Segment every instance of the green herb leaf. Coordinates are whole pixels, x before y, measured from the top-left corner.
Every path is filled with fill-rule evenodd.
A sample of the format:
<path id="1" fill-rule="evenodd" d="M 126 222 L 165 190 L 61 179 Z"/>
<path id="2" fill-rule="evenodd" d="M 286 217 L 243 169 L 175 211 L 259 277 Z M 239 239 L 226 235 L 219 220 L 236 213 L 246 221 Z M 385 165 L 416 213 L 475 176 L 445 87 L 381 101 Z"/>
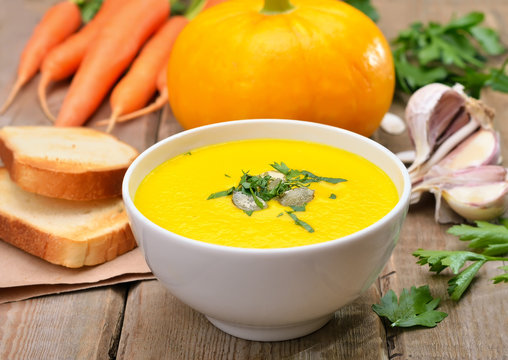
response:
<path id="1" fill-rule="evenodd" d="M 345 0 L 345 2 L 356 8 L 361 11 L 375 22 L 379 21 L 379 15 L 377 11 L 373 6 L 370 1 L 371 0 Z"/>
<path id="2" fill-rule="evenodd" d="M 306 205 L 301 205 L 303 206 L 290 206 L 294 212 L 305 212 L 306 210 Z"/>
<path id="3" fill-rule="evenodd" d="M 244 210 L 244 213 L 248 215 L 249 216 L 251 216 L 253 212 L 254 211 L 248 211 Z"/>
<path id="4" fill-rule="evenodd" d="M 297 225 L 301 226 L 310 233 L 313 233 L 314 231 L 314 230 L 310 225 L 305 222 L 301 220 L 292 212 L 290 212 L 286 211 L 286 212 L 294 221 Z"/>
<path id="5" fill-rule="evenodd" d="M 274 164 L 269 165 L 274 168 L 276 170 L 285 175 L 287 175 L 288 174 L 290 170 L 286 165 L 284 162 L 282 162 L 279 164 L 276 162 L 274 162 Z"/>
<path id="6" fill-rule="evenodd" d="M 508 64 L 508 58 L 503 64 L 501 68 L 497 69 L 490 69 L 490 78 L 486 81 L 486 85 L 490 86 L 493 90 L 508 93 L 508 77 L 505 72 L 505 70 Z"/>
<path id="7" fill-rule="evenodd" d="M 480 44 L 487 54 L 494 56 L 502 54 L 505 50 L 504 46 L 500 42 L 498 33 L 492 29 L 478 26 L 475 26 L 470 29 L 470 31 L 473 36 Z"/>
<path id="8" fill-rule="evenodd" d="M 498 268 L 501 269 L 505 271 L 505 273 L 497 276 L 493 278 L 492 279 L 495 285 L 496 284 L 502 282 L 507 282 L 508 284 L 508 266 L 502 266 Z"/>
<path id="9" fill-rule="evenodd" d="M 448 233 L 459 237 L 460 240 L 465 241 L 470 241 L 468 247 L 476 249 L 484 249 L 482 254 L 494 256 L 495 255 L 500 255 L 508 253 L 508 228 L 502 225 L 497 225 L 482 221 L 476 221 L 476 226 L 464 225 L 466 224 L 452 226 L 448 231 Z"/>
<path id="10" fill-rule="evenodd" d="M 231 195 L 235 189 L 236 188 L 232 187 L 228 189 L 227 190 L 214 193 L 211 194 L 207 199 L 207 200 L 214 199 L 226 196 Z"/>
<path id="11" fill-rule="evenodd" d="M 452 300 L 458 301 L 462 295 L 468 287 L 479 270 L 483 266 L 487 260 L 481 260 L 476 262 L 475 262 L 470 265 L 456 276 L 448 281 L 448 292 Z"/>
<path id="12" fill-rule="evenodd" d="M 338 178 L 324 177 L 318 176 L 308 171 L 303 170 L 303 171 L 299 172 L 305 177 L 300 181 L 305 184 L 315 182 L 320 182 L 322 181 L 330 183 L 335 184 L 342 182 L 345 182 L 346 180 L 342 178 Z"/>
<path id="13" fill-rule="evenodd" d="M 441 299 L 432 297 L 428 286 L 425 285 L 418 288 L 414 286 L 409 290 L 403 289 L 398 301 L 396 295 L 393 290 L 389 290 L 386 295 L 381 298 L 381 304 L 375 304 L 371 307 L 379 316 L 388 318 L 391 322 L 391 327 L 406 327 L 417 326 L 434 327 L 448 315 L 443 312 L 435 311 Z"/>
<path id="14" fill-rule="evenodd" d="M 499 40 L 499 35 L 495 30 L 480 25 L 484 20 L 484 14 L 480 12 L 472 12 L 461 17 L 453 19 L 446 24 L 431 22 L 425 25 L 419 22 L 411 24 L 408 29 L 403 30 L 393 42 L 393 55 L 398 87 L 403 91 L 411 93 L 428 84 L 435 82 L 439 82 L 450 85 L 460 82 L 471 96 L 479 97 L 481 89 L 489 85 L 495 91 L 508 92 L 508 78 L 504 71 L 504 66 L 500 69 L 487 69 L 488 56 L 500 55 L 507 50 Z"/>
<path id="15" fill-rule="evenodd" d="M 429 264 L 430 270 L 439 273 L 447 267 L 449 267 L 456 275 L 464 265 L 466 261 L 486 260 L 486 257 L 482 255 L 467 251 L 453 251 L 427 250 L 420 249 L 412 254 L 419 259 L 417 263 L 421 265 Z"/>
<path id="16" fill-rule="evenodd" d="M 73 2 L 77 4 L 81 12 L 81 16 L 82 20 L 85 24 L 92 20 L 93 18 L 100 9 L 101 5 L 102 7 L 103 0 L 73 0 Z"/>
<path id="17" fill-rule="evenodd" d="M 331 199 L 336 199 L 336 195 L 332 193 L 329 197 Z"/>
<path id="18" fill-rule="evenodd" d="M 279 217 L 283 216 L 283 213 L 282 212 L 278 214 L 277 217 Z"/>

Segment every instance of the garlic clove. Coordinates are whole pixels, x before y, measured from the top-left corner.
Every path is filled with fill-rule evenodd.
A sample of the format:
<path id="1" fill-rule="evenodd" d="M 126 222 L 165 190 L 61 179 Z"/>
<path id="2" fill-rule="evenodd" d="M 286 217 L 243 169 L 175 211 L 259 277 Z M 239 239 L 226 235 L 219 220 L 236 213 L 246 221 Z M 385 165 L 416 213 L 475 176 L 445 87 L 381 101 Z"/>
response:
<path id="1" fill-rule="evenodd" d="M 410 168 L 410 170 L 418 167 L 428 159 L 433 151 L 436 143 L 442 136 L 450 125 L 465 103 L 464 97 L 459 93 L 447 86 L 442 84 L 434 83 L 423 87 L 415 92 L 411 97 L 408 102 L 405 115 L 409 134 L 415 146 L 416 158 Z"/>
<path id="2" fill-rule="evenodd" d="M 443 159 L 438 164 L 439 167 L 454 170 L 490 164 L 500 164 L 500 154 L 499 137 L 497 133 L 492 130 L 480 129 L 464 141 L 452 151 Z"/>
<path id="3" fill-rule="evenodd" d="M 506 195 L 508 192 L 508 182 L 498 182 L 489 184 L 473 186 L 458 186 L 442 190 L 442 196 L 453 210 L 458 214 L 470 221 L 477 220 L 491 220 L 500 216 L 505 212 L 507 203 Z"/>
<path id="4" fill-rule="evenodd" d="M 400 117 L 392 113 L 386 113 L 382 120 L 380 125 L 381 129 L 389 134 L 394 135 L 399 135 L 403 133 L 406 129 L 406 125 L 403 119 Z"/>
<path id="5" fill-rule="evenodd" d="M 455 170 L 451 170 L 448 168 L 435 165 L 429 172 L 424 179 L 424 181 L 418 186 L 423 186 L 426 184 L 460 185 L 468 184 L 473 185 L 484 184 L 488 183 L 501 182 L 505 180 L 507 176 L 507 169 L 501 166 L 493 165 L 484 165 Z"/>
<path id="6" fill-rule="evenodd" d="M 395 154 L 402 162 L 406 164 L 414 162 L 416 157 L 415 151 L 412 150 L 409 150 L 405 151 L 399 152 Z"/>
<path id="7" fill-rule="evenodd" d="M 445 204 L 440 198 L 442 192 L 450 189 L 454 187 L 472 187 L 494 183 L 498 183 L 505 182 L 507 175 L 507 171 L 503 166 L 485 165 L 484 166 L 472 167 L 453 171 L 447 168 L 435 166 L 431 169 L 422 182 L 413 187 L 410 202 L 412 204 L 418 203 L 421 197 L 424 192 L 430 192 L 434 194 L 436 198 L 436 218 L 441 218 L 437 214 L 441 212 L 441 206 Z"/>

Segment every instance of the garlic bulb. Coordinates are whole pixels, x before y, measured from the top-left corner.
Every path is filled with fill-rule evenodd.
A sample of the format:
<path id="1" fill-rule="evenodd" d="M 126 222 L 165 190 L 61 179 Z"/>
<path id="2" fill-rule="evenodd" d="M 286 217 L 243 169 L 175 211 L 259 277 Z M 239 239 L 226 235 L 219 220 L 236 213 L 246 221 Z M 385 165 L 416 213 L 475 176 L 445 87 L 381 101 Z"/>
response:
<path id="1" fill-rule="evenodd" d="M 506 195 L 508 191 L 508 182 L 506 178 L 506 169 L 499 165 L 501 163 L 499 134 L 493 129 L 494 111 L 479 100 L 467 97 L 459 86 L 450 87 L 440 84 L 430 84 L 415 92 L 410 99 L 406 108 L 406 120 L 410 136 L 415 148 L 414 160 L 408 168 L 413 184 L 411 203 L 417 203 L 424 192 L 434 193 L 436 200 L 436 221 L 443 222 L 453 221 L 458 217 L 448 212 L 452 210 L 467 220 L 490 220 L 503 214 L 506 208 Z"/>

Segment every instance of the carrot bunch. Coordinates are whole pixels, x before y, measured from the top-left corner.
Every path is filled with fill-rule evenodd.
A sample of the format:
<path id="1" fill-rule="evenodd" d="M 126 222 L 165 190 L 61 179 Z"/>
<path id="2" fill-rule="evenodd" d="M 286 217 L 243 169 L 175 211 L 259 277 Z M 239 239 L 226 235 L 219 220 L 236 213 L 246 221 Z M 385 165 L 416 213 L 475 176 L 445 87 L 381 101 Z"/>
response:
<path id="1" fill-rule="evenodd" d="M 41 74 L 38 86 L 38 95 L 43 111 L 49 119 L 53 120 L 55 126 L 82 126 L 96 110 L 113 87 L 110 99 L 112 113 L 111 118 L 98 124 L 108 124 L 108 132 L 112 129 L 115 123 L 132 119 L 163 107 L 168 101 L 166 85 L 166 66 L 175 40 L 187 23 L 201 11 L 225 0 L 194 0 L 184 16 L 173 16 L 169 18 L 170 8 L 168 0 L 104 0 L 97 14 L 77 32 L 81 24 L 81 15 L 79 7 L 72 0 L 61 2 L 49 9 L 35 29 L 22 54 L 18 70 L 18 77 L 8 98 L 0 111 L 5 111 L 23 85 L 27 82 L 40 70 Z M 60 111 L 56 117 L 48 109 L 46 92 L 51 83 L 65 79 L 74 75 Z M 159 94 L 154 103 L 146 106 L 157 90 Z"/>
<path id="2" fill-rule="evenodd" d="M 63 1 L 51 7 L 46 13 L 40 22 L 35 28 L 24 49 L 21 56 L 17 72 L 17 78 L 11 91 L 7 99 L 0 110 L 2 114 L 10 105 L 19 91 L 38 71 L 43 60 L 50 50 L 63 41 L 80 27 L 81 23 L 81 17 L 79 9 L 77 5 L 68 1 Z"/>

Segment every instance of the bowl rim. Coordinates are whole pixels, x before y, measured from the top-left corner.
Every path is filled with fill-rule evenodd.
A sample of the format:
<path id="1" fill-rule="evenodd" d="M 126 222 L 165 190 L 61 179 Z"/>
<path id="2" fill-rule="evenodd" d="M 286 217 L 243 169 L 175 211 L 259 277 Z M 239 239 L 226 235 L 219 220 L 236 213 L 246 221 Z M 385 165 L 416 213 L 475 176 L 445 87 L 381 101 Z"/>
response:
<path id="1" fill-rule="evenodd" d="M 385 147 L 372 139 L 345 129 L 323 124 L 300 120 L 282 119 L 270 119 L 249 119 L 228 121 L 206 125 L 179 132 L 157 142 L 146 149 L 131 163 L 124 176 L 122 184 L 122 193 L 124 205 L 130 209 L 132 216 L 136 216 L 141 219 L 143 223 L 159 233 L 166 234 L 174 241 L 182 242 L 187 245 L 200 247 L 204 249 L 241 254 L 258 254 L 262 255 L 273 254 L 295 254 L 303 252 L 328 250 L 328 248 L 356 241 L 369 233 L 374 232 L 392 220 L 402 212 L 407 211 L 411 192 L 411 180 L 406 167 L 396 155 Z M 129 183 L 132 175 L 137 166 L 150 154 L 167 143 L 181 137 L 189 136 L 197 132 L 205 131 L 210 128 L 228 126 L 241 126 L 242 123 L 271 123 L 284 124 L 290 126 L 294 124 L 318 127 L 326 130 L 340 132 L 366 142 L 373 146 L 390 158 L 400 170 L 403 180 L 403 188 L 397 204 L 386 214 L 374 223 L 349 235 L 318 243 L 281 248 L 250 248 L 238 247 L 216 244 L 190 238 L 177 234 L 154 223 L 138 210 L 130 196 Z"/>

